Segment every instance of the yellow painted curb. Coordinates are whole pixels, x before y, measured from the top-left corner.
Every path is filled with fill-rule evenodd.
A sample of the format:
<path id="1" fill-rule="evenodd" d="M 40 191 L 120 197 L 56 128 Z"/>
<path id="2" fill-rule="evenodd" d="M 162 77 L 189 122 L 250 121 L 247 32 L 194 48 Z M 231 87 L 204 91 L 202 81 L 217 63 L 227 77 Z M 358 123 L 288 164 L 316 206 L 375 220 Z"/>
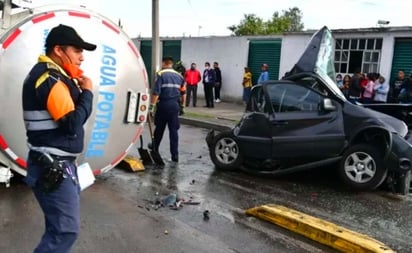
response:
<path id="1" fill-rule="evenodd" d="M 279 205 L 263 205 L 246 210 L 246 214 L 250 215 L 269 221 L 289 230 L 300 234 L 318 242 L 343 252 L 370 253 L 394 253 L 394 251 L 381 242 L 367 236 L 347 229 L 332 223 Z"/>

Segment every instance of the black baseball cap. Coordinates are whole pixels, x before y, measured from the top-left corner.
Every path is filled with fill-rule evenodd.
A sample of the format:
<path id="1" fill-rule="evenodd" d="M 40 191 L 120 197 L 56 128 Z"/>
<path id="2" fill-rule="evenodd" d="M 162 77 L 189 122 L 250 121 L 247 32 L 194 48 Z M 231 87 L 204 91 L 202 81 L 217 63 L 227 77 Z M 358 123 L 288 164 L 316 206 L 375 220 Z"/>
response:
<path id="1" fill-rule="evenodd" d="M 92 51 L 96 49 L 96 45 L 84 41 L 72 27 L 61 24 L 51 29 L 46 39 L 46 43 L 45 44 L 46 48 L 50 48 L 56 45 L 69 45 L 84 49 L 90 51 Z"/>

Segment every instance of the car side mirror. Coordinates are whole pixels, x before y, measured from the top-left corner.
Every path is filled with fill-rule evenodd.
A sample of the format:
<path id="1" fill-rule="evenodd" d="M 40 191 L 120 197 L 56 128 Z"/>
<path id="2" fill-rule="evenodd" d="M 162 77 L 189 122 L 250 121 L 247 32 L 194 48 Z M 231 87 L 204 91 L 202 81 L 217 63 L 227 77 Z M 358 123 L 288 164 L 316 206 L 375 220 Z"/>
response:
<path id="1" fill-rule="evenodd" d="M 335 106 L 330 98 L 324 98 L 321 102 L 321 108 L 319 108 L 323 111 L 334 111 L 336 110 L 336 106 Z"/>

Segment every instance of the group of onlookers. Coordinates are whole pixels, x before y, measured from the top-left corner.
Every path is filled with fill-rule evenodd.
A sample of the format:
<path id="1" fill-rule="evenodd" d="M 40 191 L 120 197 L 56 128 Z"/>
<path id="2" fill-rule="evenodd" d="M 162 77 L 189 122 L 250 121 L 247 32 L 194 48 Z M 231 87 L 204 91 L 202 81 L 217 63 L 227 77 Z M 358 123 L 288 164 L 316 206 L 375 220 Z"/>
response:
<path id="1" fill-rule="evenodd" d="M 190 69 L 186 70 L 181 73 L 184 77 L 186 84 L 186 107 L 189 107 L 191 100 L 193 107 L 197 107 L 197 91 L 198 83 L 202 80 L 204 91 L 206 105 L 204 106 L 210 108 L 214 108 L 214 102 L 218 103 L 221 102 L 220 96 L 220 92 L 222 85 L 222 74 L 218 62 L 213 62 L 213 67 L 212 69 L 209 62 L 205 62 L 205 68 L 202 75 L 201 74 L 197 67 L 196 63 L 192 63 Z"/>
<path id="2" fill-rule="evenodd" d="M 359 69 L 351 76 L 338 74 L 336 77 L 336 81 L 338 86 L 349 101 L 353 102 L 370 103 L 412 103 L 412 74 L 407 78 L 405 78 L 405 70 L 399 70 L 397 77 L 391 84 L 383 76 L 378 73 L 373 73 L 363 74 Z"/>
<path id="3" fill-rule="evenodd" d="M 184 76 L 186 84 L 186 106 L 189 106 L 192 99 L 193 108 L 197 106 L 197 90 L 198 84 L 201 80 L 203 84 L 206 104 L 205 107 L 212 108 L 214 107 L 214 103 L 218 103 L 221 102 L 220 96 L 220 92 L 222 85 L 222 74 L 218 62 L 213 62 L 213 67 L 212 69 L 209 62 L 205 62 L 203 76 L 197 68 L 196 63 L 192 63 L 190 69 L 188 70 L 177 71 Z M 249 99 L 252 86 L 252 74 L 249 67 L 244 67 L 244 73 L 242 82 L 243 92 L 243 101 L 246 103 Z M 261 66 L 261 72 L 258 79 L 257 84 L 261 83 L 265 81 L 269 80 L 268 64 L 264 63 Z M 180 68 L 175 66 L 176 70 Z"/>
<path id="4" fill-rule="evenodd" d="M 356 70 L 352 76 L 348 74 L 345 75 L 337 74 L 336 79 L 337 84 L 347 99 L 352 102 L 371 103 L 412 103 L 412 71 L 406 79 L 404 70 L 400 69 L 395 80 L 391 83 L 383 76 L 378 73 L 373 73 L 363 74 L 360 70 Z M 197 107 L 197 91 L 198 83 L 202 81 L 204 89 L 205 100 L 206 102 L 205 107 L 213 108 L 215 103 L 221 102 L 220 96 L 220 92 L 222 84 L 222 76 L 221 71 L 217 62 L 213 63 L 212 69 L 209 62 L 205 62 L 203 74 L 196 68 L 196 63 L 192 63 L 190 69 L 179 71 L 185 79 L 187 90 L 186 106 L 188 106 L 192 100 L 192 106 Z M 243 93 L 243 100 L 246 104 L 249 99 L 252 86 L 252 74 L 249 67 L 245 67 L 242 81 Z M 258 79 L 257 84 L 269 80 L 268 64 L 264 63 L 261 66 L 261 72 Z"/>

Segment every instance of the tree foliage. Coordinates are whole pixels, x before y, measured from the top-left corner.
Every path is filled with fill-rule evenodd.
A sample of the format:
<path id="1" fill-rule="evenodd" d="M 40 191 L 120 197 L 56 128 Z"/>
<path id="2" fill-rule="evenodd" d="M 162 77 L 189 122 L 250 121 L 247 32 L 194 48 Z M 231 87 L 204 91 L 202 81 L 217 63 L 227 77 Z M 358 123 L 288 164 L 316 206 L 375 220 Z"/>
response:
<path id="1" fill-rule="evenodd" d="M 294 7 L 287 10 L 283 10 L 281 15 L 276 11 L 272 16 L 272 18 L 266 21 L 259 17 L 254 14 L 244 14 L 244 18 L 240 22 L 238 25 L 233 25 L 227 28 L 233 33 L 231 34 L 237 36 L 248 35 L 261 35 L 280 34 L 286 32 L 290 32 L 303 31 L 304 25 L 302 22 L 302 13 L 298 7 Z"/>

